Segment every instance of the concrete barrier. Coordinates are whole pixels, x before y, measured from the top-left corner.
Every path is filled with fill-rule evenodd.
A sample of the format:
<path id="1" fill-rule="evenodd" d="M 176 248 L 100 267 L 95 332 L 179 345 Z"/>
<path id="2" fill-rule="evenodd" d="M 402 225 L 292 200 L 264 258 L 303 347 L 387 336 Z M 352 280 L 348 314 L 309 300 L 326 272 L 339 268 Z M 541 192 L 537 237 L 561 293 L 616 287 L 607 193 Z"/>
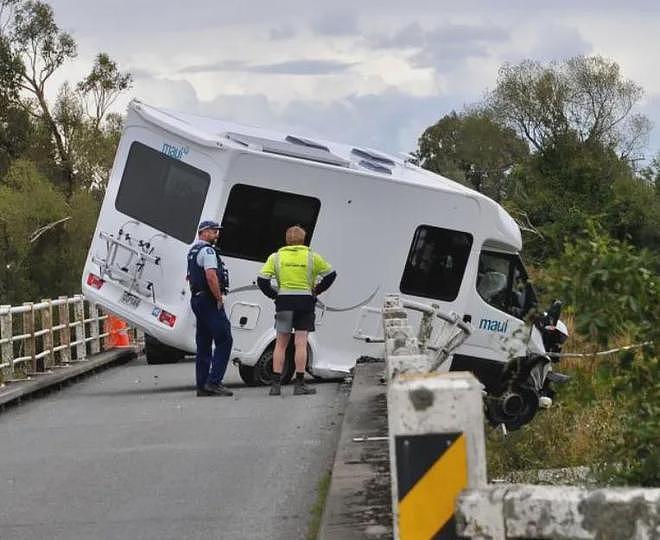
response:
<path id="1" fill-rule="evenodd" d="M 660 489 L 624 488 L 588 489 L 570 486 L 544 486 L 517 484 L 497 485 L 466 491 L 459 497 L 457 505 L 457 530 L 463 537 L 486 540 L 500 540 L 513 538 L 544 539 L 607 540 L 650 540 L 660 538 Z"/>
<path id="2" fill-rule="evenodd" d="M 388 389 L 388 417 L 394 529 L 396 538 L 455 538 L 455 500 L 464 489 L 486 486 L 486 475 L 481 386 L 471 373 L 454 373 L 401 375 L 391 382 Z"/>

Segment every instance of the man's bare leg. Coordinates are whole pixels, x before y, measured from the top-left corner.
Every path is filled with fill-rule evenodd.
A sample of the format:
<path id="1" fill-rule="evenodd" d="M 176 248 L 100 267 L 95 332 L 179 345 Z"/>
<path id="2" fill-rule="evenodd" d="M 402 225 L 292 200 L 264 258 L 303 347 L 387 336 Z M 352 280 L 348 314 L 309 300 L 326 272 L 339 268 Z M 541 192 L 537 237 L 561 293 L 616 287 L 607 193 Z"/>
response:
<path id="1" fill-rule="evenodd" d="M 295 361 L 296 373 L 305 373 L 307 362 L 307 353 L 308 331 L 295 331 L 294 339 L 295 351 Z"/>
<path id="2" fill-rule="evenodd" d="M 281 393 L 280 386 L 281 388 L 281 376 L 283 369 L 285 358 L 286 350 L 291 335 L 288 333 L 277 332 L 275 347 L 273 353 L 273 377 L 272 384 L 269 395 L 280 395 Z"/>
<path id="3" fill-rule="evenodd" d="M 308 331 L 296 331 L 294 339 L 295 349 L 296 380 L 294 390 L 294 395 L 300 395 L 315 394 L 316 390 L 312 388 L 309 388 L 304 385 L 304 375 L 307 363 L 307 351 Z"/>

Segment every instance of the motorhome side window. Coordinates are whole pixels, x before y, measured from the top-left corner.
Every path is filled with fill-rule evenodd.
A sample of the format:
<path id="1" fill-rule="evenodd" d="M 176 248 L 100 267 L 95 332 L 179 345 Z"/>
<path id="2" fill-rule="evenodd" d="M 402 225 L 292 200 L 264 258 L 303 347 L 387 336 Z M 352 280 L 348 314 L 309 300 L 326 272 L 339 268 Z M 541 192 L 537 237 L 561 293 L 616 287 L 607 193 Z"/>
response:
<path id="1" fill-rule="evenodd" d="M 307 231 L 306 241 L 307 245 L 311 240 L 320 208 L 320 201 L 316 198 L 287 192 L 272 190 L 244 184 L 236 184 L 231 189 L 222 222 L 223 228 L 219 245 L 221 252 L 225 255 L 255 261 L 265 261 L 270 254 L 283 246 L 286 229 L 293 225 L 300 225 Z"/>
<path id="2" fill-rule="evenodd" d="M 537 302 L 535 293 L 528 281 L 528 277 L 521 260 L 517 255 L 483 251 L 480 255 L 477 279 L 477 291 L 487 304 L 521 319 Z"/>
<path id="3" fill-rule="evenodd" d="M 209 174 L 186 163 L 170 157 L 139 142 L 133 142 L 130 149 L 115 204 L 117 210 L 162 232 L 186 243 L 192 243 L 196 234 L 196 227 L 199 222 L 209 186 L 210 178 Z"/>
<path id="4" fill-rule="evenodd" d="M 472 243 L 472 236 L 468 233 L 424 225 L 416 229 L 411 246 L 399 288 L 402 293 L 446 301 L 453 301 L 458 294 L 466 266 Z"/>

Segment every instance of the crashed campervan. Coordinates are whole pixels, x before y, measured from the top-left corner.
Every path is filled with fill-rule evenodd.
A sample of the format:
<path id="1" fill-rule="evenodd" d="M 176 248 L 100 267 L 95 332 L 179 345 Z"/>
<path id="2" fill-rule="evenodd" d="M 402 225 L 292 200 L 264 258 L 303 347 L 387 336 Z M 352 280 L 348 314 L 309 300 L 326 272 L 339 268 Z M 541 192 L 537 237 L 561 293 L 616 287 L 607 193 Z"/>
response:
<path id="1" fill-rule="evenodd" d="M 551 396 L 546 375 L 552 371 L 545 355 L 551 345 L 541 325 L 535 331 L 522 320 L 537 304 L 519 255 L 522 247 L 520 229 L 503 208 L 489 198 L 462 185 L 413 165 L 409 158 L 393 156 L 363 147 L 316 140 L 157 108 L 132 100 L 82 278 L 84 295 L 148 333 L 147 352 L 148 363 L 171 361 L 195 349 L 195 320 L 190 307 L 190 293 L 186 279 L 186 255 L 201 219 L 217 219 L 224 226 L 218 247 L 231 273 L 230 292 L 226 304 L 234 335 L 233 357 L 246 384 L 268 383 L 272 367 L 274 305 L 255 287 L 256 276 L 267 255 L 282 246 L 285 229 L 294 223 L 305 227 L 311 247 L 322 253 L 338 272 L 338 279 L 317 305 L 317 332 L 310 337 L 309 372 L 320 378 L 348 373 L 360 356 L 378 356 L 378 347 L 353 339 L 356 327 L 378 329 L 381 321 L 374 308 L 381 308 L 385 293 L 397 293 L 415 300 L 431 301 L 471 322 L 474 332 L 453 356 L 451 368 L 475 372 L 494 400 L 489 407 L 491 420 L 515 427 L 531 419 L 541 398 Z M 508 368 L 513 357 L 521 360 L 514 370 Z"/>

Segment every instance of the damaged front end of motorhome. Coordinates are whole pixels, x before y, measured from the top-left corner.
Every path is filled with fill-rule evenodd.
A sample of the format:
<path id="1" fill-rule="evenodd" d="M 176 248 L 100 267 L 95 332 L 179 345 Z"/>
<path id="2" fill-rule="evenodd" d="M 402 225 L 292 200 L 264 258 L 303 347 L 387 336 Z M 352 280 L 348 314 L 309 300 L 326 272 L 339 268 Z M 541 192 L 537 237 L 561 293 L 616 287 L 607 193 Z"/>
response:
<path id="1" fill-rule="evenodd" d="M 485 387 L 488 419 L 515 429 L 529 421 L 540 407 L 548 406 L 553 397 L 551 384 L 563 378 L 553 372 L 550 354 L 562 333 L 556 305 L 542 316 L 520 257 L 522 242 L 520 230 L 509 214 L 493 200 L 451 180 L 419 168 L 408 159 L 365 148 L 242 125 L 158 108 L 133 100 L 129 110 L 82 277 L 84 295 L 147 333 L 147 360 L 149 364 L 174 361 L 195 350 L 195 319 L 190 306 L 190 292 L 186 277 L 186 258 L 201 220 L 214 219 L 223 225 L 218 247 L 231 275 L 232 287 L 225 303 L 234 338 L 231 358 L 246 384 L 268 384 L 272 375 L 272 353 L 275 339 L 273 303 L 255 285 L 256 276 L 268 255 L 282 246 L 286 228 L 297 223 L 307 231 L 306 241 L 333 265 L 339 277 L 316 305 L 316 332 L 309 337 L 308 372 L 321 379 L 348 374 L 360 356 L 378 356 L 377 346 L 353 339 L 357 327 L 383 333 L 379 311 L 387 294 L 396 293 L 415 301 L 430 301 L 470 322 L 474 330 L 442 369 L 473 371 Z M 293 372 L 288 361 L 284 381 Z"/>

